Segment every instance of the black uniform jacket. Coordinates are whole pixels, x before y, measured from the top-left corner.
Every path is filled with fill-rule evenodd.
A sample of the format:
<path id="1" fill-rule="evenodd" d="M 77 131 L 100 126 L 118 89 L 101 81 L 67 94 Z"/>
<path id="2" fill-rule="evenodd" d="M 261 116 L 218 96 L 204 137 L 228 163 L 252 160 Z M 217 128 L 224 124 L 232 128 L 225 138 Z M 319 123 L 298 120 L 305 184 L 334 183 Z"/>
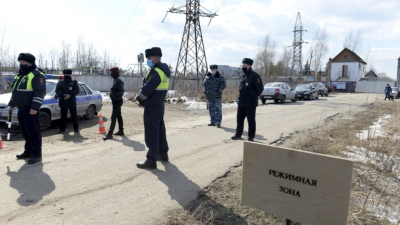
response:
<path id="1" fill-rule="evenodd" d="M 248 71 L 240 76 L 239 83 L 239 94 L 237 100 L 238 107 L 247 108 L 254 108 L 258 106 L 258 98 L 262 92 L 263 90 L 263 84 L 260 75 L 255 72 L 250 68 Z"/>
<path id="2" fill-rule="evenodd" d="M 59 101 L 59 106 L 62 107 L 68 107 L 66 108 L 72 107 L 76 107 L 76 95 L 79 94 L 79 89 L 78 82 L 75 80 L 70 79 L 68 80 L 60 80 L 57 85 L 56 90 L 56 94 L 58 95 Z M 71 98 L 65 100 L 64 95 L 69 93 L 70 97 Z"/>

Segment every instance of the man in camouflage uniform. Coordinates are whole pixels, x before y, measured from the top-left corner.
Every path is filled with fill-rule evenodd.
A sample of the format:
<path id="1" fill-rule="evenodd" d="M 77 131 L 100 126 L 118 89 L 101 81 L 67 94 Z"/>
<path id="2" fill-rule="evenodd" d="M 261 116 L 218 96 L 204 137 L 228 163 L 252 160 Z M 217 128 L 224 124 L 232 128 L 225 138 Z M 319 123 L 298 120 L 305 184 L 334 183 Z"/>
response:
<path id="1" fill-rule="evenodd" d="M 211 71 L 207 75 L 204 81 L 203 86 L 203 91 L 205 94 L 207 101 L 207 105 L 209 110 L 211 122 L 208 126 L 217 126 L 219 129 L 221 124 L 222 118 L 222 93 L 226 86 L 226 82 L 224 77 L 218 71 L 218 65 L 211 65 L 210 67 Z"/>

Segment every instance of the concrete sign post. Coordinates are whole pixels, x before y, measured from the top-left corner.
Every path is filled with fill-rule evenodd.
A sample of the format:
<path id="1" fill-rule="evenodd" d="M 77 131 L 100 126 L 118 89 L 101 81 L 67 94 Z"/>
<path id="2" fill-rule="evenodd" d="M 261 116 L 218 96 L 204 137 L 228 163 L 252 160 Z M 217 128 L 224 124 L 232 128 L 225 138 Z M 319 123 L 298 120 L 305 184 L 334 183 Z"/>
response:
<path id="1" fill-rule="evenodd" d="M 353 161 L 345 159 L 302 151 L 259 144 L 247 142 L 245 142 L 244 147 L 241 203 L 291 220 L 309 225 L 346 225 L 348 218 L 349 202 L 352 178 Z"/>

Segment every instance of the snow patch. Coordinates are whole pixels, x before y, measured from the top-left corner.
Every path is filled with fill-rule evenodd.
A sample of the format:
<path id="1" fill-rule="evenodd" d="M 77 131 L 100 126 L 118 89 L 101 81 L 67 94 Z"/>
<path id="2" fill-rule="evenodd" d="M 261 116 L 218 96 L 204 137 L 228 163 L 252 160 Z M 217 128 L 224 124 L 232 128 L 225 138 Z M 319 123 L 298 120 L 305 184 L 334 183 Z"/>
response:
<path id="1" fill-rule="evenodd" d="M 380 118 L 371 126 L 370 126 L 368 130 L 364 130 L 356 135 L 362 140 L 368 140 L 373 138 L 382 137 L 386 137 L 386 133 L 383 130 L 383 126 L 387 124 L 390 120 L 392 117 L 391 115 L 384 115 L 384 116 Z"/>

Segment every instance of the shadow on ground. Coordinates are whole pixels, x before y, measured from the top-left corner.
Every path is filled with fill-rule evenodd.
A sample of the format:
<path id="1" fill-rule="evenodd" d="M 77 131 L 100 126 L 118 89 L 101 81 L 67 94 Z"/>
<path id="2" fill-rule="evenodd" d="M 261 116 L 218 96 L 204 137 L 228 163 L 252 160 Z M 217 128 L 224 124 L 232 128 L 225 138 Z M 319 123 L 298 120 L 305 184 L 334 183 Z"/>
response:
<path id="1" fill-rule="evenodd" d="M 44 196 L 49 194 L 54 191 L 56 187 L 54 183 L 49 175 L 43 172 L 43 163 L 38 163 L 33 165 L 25 164 L 16 172 L 11 172 L 10 168 L 7 165 L 7 173 L 6 175 L 10 177 L 10 187 L 16 189 L 20 193 L 20 197 L 17 200 L 18 204 L 22 206 L 30 206 L 35 204 L 42 200 Z"/>
<path id="2" fill-rule="evenodd" d="M 234 129 L 226 127 L 221 126 L 220 130 L 221 129 L 222 129 L 227 132 L 230 133 L 232 133 L 232 136 L 235 135 L 236 131 L 236 129 Z M 259 135 L 256 133 L 255 137 L 255 141 L 259 140 L 260 141 L 266 141 L 268 140 L 261 135 Z M 248 134 L 248 132 L 246 131 L 244 131 L 242 136 L 242 140 L 247 140 Z M 245 125 L 246 127 L 246 124 Z"/>
<path id="3" fill-rule="evenodd" d="M 127 137 L 126 136 L 122 136 L 122 140 L 117 139 L 114 135 L 114 139 L 106 140 L 109 141 L 114 141 L 119 142 L 128 147 L 134 148 L 132 149 L 135 151 L 144 151 L 146 150 L 146 146 L 139 142 L 136 142 L 131 140 Z"/>
<path id="4" fill-rule="evenodd" d="M 228 209 L 224 206 L 216 202 L 202 192 L 202 188 L 185 176 L 176 166 L 169 162 L 163 162 L 165 169 L 165 171 L 159 170 L 152 170 L 152 173 L 163 183 L 168 187 L 168 193 L 173 201 L 174 200 L 180 204 L 187 216 L 182 216 L 178 218 L 165 215 L 168 218 L 163 218 L 162 224 L 171 224 L 178 225 L 199 223 L 208 224 L 226 224 L 228 215 L 231 220 L 230 224 L 247 224 L 246 220 L 242 217 L 233 213 L 232 210 Z M 218 212 L 218 214 L 213 214 L 213 212 Z M 179 221 L 175 221 L 176 218 Z"/>

